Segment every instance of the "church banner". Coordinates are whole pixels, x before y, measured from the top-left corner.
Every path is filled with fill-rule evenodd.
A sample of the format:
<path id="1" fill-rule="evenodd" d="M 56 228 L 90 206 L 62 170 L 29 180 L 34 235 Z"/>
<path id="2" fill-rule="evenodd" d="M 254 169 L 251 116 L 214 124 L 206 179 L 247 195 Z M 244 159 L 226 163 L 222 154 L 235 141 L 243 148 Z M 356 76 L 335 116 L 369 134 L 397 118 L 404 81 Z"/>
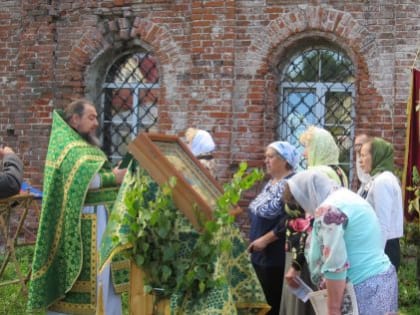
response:
<path id="1" fill-rule="evenodd" d="M 413 167 L 416 166 L 420 172 L 420 119 L 420 70 L 416 69 L 412 69 L 410 92 L 407 105 L 407 123 L 406 132 L 405 155 L 402 183 L 405 214 L 407 218 L 413 217 L 407 213 L 408 206 L 408 202 L 412 196 L 412 192 L 407 191 L 406 188 L 412 186 Z"/>

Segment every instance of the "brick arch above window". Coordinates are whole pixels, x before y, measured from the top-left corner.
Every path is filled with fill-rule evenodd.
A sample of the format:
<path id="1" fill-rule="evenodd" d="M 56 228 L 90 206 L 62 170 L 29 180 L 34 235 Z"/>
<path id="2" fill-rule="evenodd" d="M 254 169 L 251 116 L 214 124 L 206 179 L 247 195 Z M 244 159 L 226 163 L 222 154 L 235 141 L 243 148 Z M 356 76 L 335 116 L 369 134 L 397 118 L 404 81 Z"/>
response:
<path id="1" fill-rule="evenodd" d="M 172 33 L 166 28 L 147 19 L 136 18 L 119 18 L 103 20 L 96 28 L 88 29 L 78 42 L 69 53 L 68 61 L 64 70 L 66 75 L 62 86 L 72 88 L 73 93 L 81 95 L 87 95 L 95 99 L 97 81 L 103 80 L 98 73 L 94 74 L 89 69 L 100 59 L 108 59 L 102 58 L 104 54 L 109 54 L 110 58 L 108 66 L 120 56 L 122 48 L 133 51 L 141 47 L 153 53 L 158 61 L 158 66 L 161 79 L 161 85 L 166 87 L 160 96 L 160 110 L 165 116 L 165 122 L 159 125 L 164 130 L 174 129 L 174 123 L 171 115 L 187 111 L 186 106 L 182 99 L 178 99 L 176 91 L 180 88 L 177 83 L 176 77 L 189 72 L 192 66 L 188 56 L 174 39 Z M 164 83 L 170 81 L 170 88 Z M 98 62 L 106 66 L 102 60 Z M 107 74 L 104 67 L 103 75 Z M 170 104 L 165 100 L 171 100 Z"/>
<path id="2" fill-rule="evenodd" d="M 278 108 L 278 90 L 279 70 L 283 61 L 285 67 L 291 55 L 300 51 L 302 44 L 309 40 L 319 40 L 346 53 L 353 63 L 358 81 L 367 86 L 373 86 L 381 78 L 376 78 L 376 65 L 366 58 L 373 57 L 378 53 L 374 36 L 363 26 L 348 13 L 330 8 L 314 6 L 300 6 L 295 9 L 284 13 L 263 27 L 250 38 L 251 43 L 243 53 L 237 55 L 236 65 L 245 64 L 247 66 L 237 71 L 253 79 L 248 81 L 244 80 L 240 83 L 242 90 L 249 90 L 245 86 L 251 82 L 264 82 L 262 92 L 261 90 L 263 102 L 255 101 L 251 95 L 245 93 L 240 96 L 244 98 L 244 102 L 256 107 L 264 107 L 265 119 L 262 123 L 262 132 L 257 136 L 268 141 L 275 140 L 278 136 L 277 130 L 277 121 L 271 117 L 276 117 Z M 356 125 L 360 119 L 356 117 Z M 377 94 L 381 92 L 376 89 Z"/>
<path id="3" fill-rule="evenodd" d="M 257 56 L 264 56 L 269 57 L 277 63 L 277 56 L 281 55 L 281 47 L 289 46 L 291 42 L 303 37 L 313 36 L 321 36 L 330 40 L 338 42 L 348 51 L 361 52 L 365 55 L 373 56 L 376 52 L 374 39 L 369 31 L 355 20 L 351 14 L 330 8 L 326 8 L 317 6 L 304 6 L 288 12 L 284 13 L 279 17 L 270 22 L 261 32 L 256 33 L 246 53 L 241 58 L 255 63 L 243 70 L 246 71 L 251 71 L 258 68 L 257 73 L 265 73 L 269 71 L 269 66 L 276 66 L 265 63 L 266 59 Z M 259 36 L 263 33 L 268 36 Z"/>
<path id="4" fill-rule="evenodd" d="M 379 86 L 375 87 L 382 79 L 374 61 L 379 53 L 377 49 L 374 36 L 363 26 L 358 23 L 351 14 L 330 8 L 315 6 L 300 6 L 295 9 L 281 14 L 267 25 L 262 27 L 251 36 L 250 43 L 245 51 L 237 54 L 236 64 L 243 67 L 236 70 L 244 76 L 252 80 L 237 80 L 237 85 L 241 87 L 237 94 L 243 100 L 237 104 L 247 104 L 264 111 L 265 119 L 261 123 L 261 132 L 256 136 L 267 141 L 276 139 L 276 120 L 271 118 L 276 116 L 278 79 L 279 62 L 287 60 L 291 53 L 299 51 L 299 45 L 311 38 L 317 38 L 334 45 L 346 53 L 354 64 L 356 77 L 359 85 L 369 87 L 370 96 L 373 92 L 378 96 L 378 100 L 382 99 L 383 92 Z M 252 94 L 255 90 L 255 86 L 261 86 L 261 98 L 256 101 Z M 360 100 L 366 96 L 362 93 L 367 93 L 366 87 L 363 91 L 357 91 L 357 96 Z M 357 116 L 358 104 L 356 104 L 356 127 L 363 119 Z M 240 137 L 240 132 L 233 137 Z"/>
<path id="5" fill-rule="evenodd" d="M 287 59 L 288 53 L 303 40 L 313 37 L 322 38 L 336 44 L 350 57 L 355 66 L 357 77 L 363 79 L 368 87 L 376 78 L 370 78 L 370 66 L 364 56 L 374 56 L 377 52 L 373 36 L 366 28 L 362 26 L 348 13 L 330 8 L 306 5 L 308 6 L 299 6 L 292 10 L 283 13 L 266 25 L 261 27 L 251 35 L 245 51 L 236 53 L 236 72 L 241 73 L 241 77 L 237 79 L 237 94 L 238 113 L 247 104 L 264 111 L 265 120 L 261 122 L 260 133 L 256 136 L 262 139 L 275 140 L 276 121 L 270 117 L 275 117 L 275 111 L 277 104 L 277 84 L 276 80 L 278 69 L 279 61 Z M 251 93 L 255 93 L 256 87 L 260 87 L 260 98 L 256 100 Z M 241 137 L 240 131 L 232 137 Z M 247 80 L 241 78 L 252 78 Z M 360 75 L 359 71 L 364 71 Z"/>
<path id="6" fill-rule="evenodd" d="M 186 64 L 190 61 L 182 58 L 185 54 L 181 53 L 181 49 L 173 38 L 171 32 L 165 28 L 149 20 L 136 17 L 135 19 L 121 18 L 110 20 L 104 20 L 94 29 L 88 30 L 80 40 L 78 44 L 70 51 L 68 70 L 82 70 L 103 52 L 114 46 L 118 46 L 121 42 L 136 41 L 140 41 L 141 44 L 149 46 L 155 53 L 158 59 L 164 62 L 168 62 L 175 67 L 181 64 Z"/>

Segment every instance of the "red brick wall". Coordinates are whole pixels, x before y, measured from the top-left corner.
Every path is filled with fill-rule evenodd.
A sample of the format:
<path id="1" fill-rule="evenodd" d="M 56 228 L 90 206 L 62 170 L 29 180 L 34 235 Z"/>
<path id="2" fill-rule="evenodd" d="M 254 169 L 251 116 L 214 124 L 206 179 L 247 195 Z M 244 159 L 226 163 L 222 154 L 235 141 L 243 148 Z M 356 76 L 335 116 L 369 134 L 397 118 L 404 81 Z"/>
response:
<path id="1" fill-rule="evenodd" d="M 356 66 L 356 132 L 365 131 L 387 138 L 395 144 L 397 163 L 401 166 L 404 152 L 405 114 L 410 69 L 415 57 L 419 24 L 418 14 L 420 4 L 415 0 L 395 4 L 382 1 L 258 1 L 250 0 L 202 1 L 180 0 L 173 1 L 109 0 L 23 0 L 19 1 L 3 1 L 0 7 L 2 47 L 0 57 L 0 135 L 3 142 L 13 146 L 24 160 L 26 179 L 38 188 L 42 187 L 42 174 L 48 139 L 52 109 L 63 107 L 71 98 L 95 94 L 91 78 L 102 79 L 98 66 L 104 64 L 103 57 L 111 50 L 121 51 L 132 44 L 140 44 L 154 52 L 158 59 L 161 84 L 159 111 L 159 127 L 162 132 L 179 134 L 190 125 L 215 130 L 215 139 L 218 145 L 219 177 L 225 181 L 229 176 L 229 166 L 236 161 L 243 160 L 257 161 L 261 159 L 264 146 L 275 139 L 277 78 L 276 65 L 283 60 L 287 52 L 309 38 L 320 37 L 335 43 L 345 50 Z"/>

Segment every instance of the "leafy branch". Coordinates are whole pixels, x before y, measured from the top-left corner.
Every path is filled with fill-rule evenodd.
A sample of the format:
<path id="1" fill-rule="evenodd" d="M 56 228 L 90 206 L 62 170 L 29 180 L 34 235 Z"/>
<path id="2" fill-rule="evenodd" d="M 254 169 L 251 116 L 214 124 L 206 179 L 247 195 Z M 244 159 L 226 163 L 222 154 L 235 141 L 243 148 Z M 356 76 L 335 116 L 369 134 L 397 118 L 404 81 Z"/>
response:
<path id="1" fill-rule="evenodd" d="M 123 224 L 129 226 L 129 242 L 134 245 L 130 254 L 138 266 L 142 268 L 145 274 L 145 291 L 150 292 L 158 288 L 162 295 L 167 297 L 175 292 L 179 293 L 200 294 L 226 281 L 222 276 L 215 277 L 214 263 L 216 258 L 222 255 L 228 255 L 231 250 L 232 245 L 227 235 L 230 227 L 234 222 L 234 218 L 230 213 L 231 209 L 239 202 L 242 192 L 252 187 L 255 182 L 263 178 L 262 171 L 255 169 L 247 173 L 247 163 L 241 163 L 231 182 L 224 185 L 224 193 L 217 201 L 212 220 L 204 222 L 200 221 L 202 226 L 201 233 L 195 232 L 186 220 L 175 207 L 172 197 L 172 190 L 176 184 L 176 179 L 172 178 L 159 188 L 143 170 L 139 171 L 136 183 L 132 189 L 128 191 L 125 197 L 125 204 L 129 215 L 121 219 Z"/>
<path id="2" fill-rule="evenodd" d="M 412 186 L 406 187 L 407 191 L 412 192 L 412 196 L 408 202 L 408 213 L 411 214 L 416 213 L 417 217 L 413 221 L 406 225 L 406 239 L 413 242 L 417 244 L 420 238 L 420 176 L 416 166 L 413 166 L 412 175 Z"/>
<path id="3" fill-rule="evenodd" d="M 413 192 L 413 198 L 410 199 L 409 202 L 408 212 L 411 214 L 415 212 L 420 218 L 420 176 L 416 166 L 413 166 L 412 175 L 412 186 L 407 187 L 406 189 L 411 192 Z"/>

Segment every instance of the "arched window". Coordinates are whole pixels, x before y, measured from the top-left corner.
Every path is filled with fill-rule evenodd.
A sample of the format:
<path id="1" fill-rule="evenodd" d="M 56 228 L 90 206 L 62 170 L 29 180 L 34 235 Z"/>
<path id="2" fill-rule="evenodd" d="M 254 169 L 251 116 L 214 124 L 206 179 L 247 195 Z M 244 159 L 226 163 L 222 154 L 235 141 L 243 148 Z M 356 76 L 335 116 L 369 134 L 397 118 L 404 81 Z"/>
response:
<path id="1" fill-rule="evenodd" d="M 354 67 L 351 61 L 346 54 L 338 49 L 325 46 L 310 46 L 291 56 L 286 62 L 278 66 L 281 77 L 279 88 L 279 97 L 277 135 L 280 139 L 288 141 L 303 150 L 299 142 L 300 135 L 310 124 L 325 128 L 331 132 L 340 148 L 340 163 L 351 178 L 352 142 L 354 134 L 354 106 L 355 102 Z M 305 167 L 303 160 L 300 166 Z"/>
<path id="2" fill-rule="evenodd" d="M 118 58 L 108 70 L 101 90 L 99 103 L 101 104 L 101 108 L 98 112 L 100 122 L 101 138 L 103 144 L 103 148 L 110 160 L 114 162 L 119 160 L 127 151 L 127 145 L 137 134 L 143 131 L 149 131 L 157 122 L 158 112 L 157 107 L 158 101 L 159 75 L 155 57 L 151 54 L 147 52 L 137 52 L 124 55 Z"/>

